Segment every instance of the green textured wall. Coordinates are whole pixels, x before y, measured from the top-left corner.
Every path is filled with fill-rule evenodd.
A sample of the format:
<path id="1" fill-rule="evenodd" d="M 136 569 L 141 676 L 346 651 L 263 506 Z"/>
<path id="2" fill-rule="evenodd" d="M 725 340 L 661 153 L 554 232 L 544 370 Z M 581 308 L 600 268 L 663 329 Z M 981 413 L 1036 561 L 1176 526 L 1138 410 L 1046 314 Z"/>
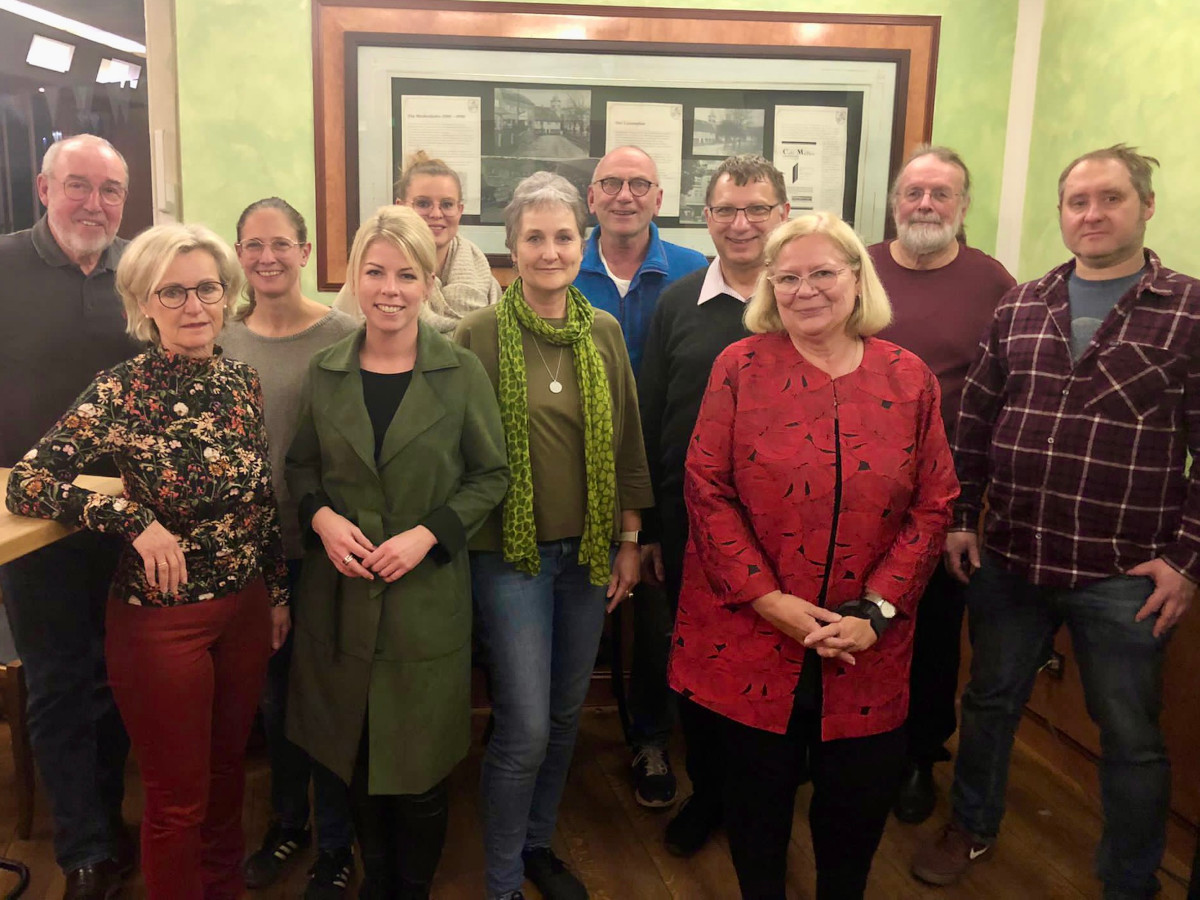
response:
<path id="1" fill-rule="evenodd" d="M 311 60 L 311 9 L 309 0 L 176 0 L 181 170 L 185 219 L 206 223 L 232 241 L 236 218 L 247 203 L 272 193 L 286 198 L 313 223 L 315 219 L 315 181 Z M 752 9 L 942 16 L 933 139 L 956 147 L 970 164 L 976 184 L 968 226 L 973 244 L 990 251 L 994 246 L 1018 0 L 840 0 L 824 3 L 796 0 L 775 3 L 710 0 L 640 2 L 625 0 L 623 5 L 693 8 Z M 310 263 L 304 282 L 306 292 L 315 297 L 315 263 Z"/>
<path id="2" fill-rule="evenodd" d="M 1200 28 L 1200 5 L 1191 0 L 1059 0 L 1047 4 L 1040 57 L 1030 162 L 1024 212 L 1019 277 L 1024 281 L 1038 276 L 1068 258 L 1059 233 L 1057 213 L 1057 179 L 1063 167 L 1080 153 L 1124 141 L 1159 159 L 1163 167 L 1155 173 L 1156 214 L 1147 227 L 1147 243 L 1157 251 L 1166 265 L 1193 274 L 1200 273 L 1200 245 L 1195 238 L 1195 214 L 1200 205 L 1200 170 L 1192 153 L 1200 140 L 1200 118 L 1196 114 L 1200 72 L 1190 62 Z"/>

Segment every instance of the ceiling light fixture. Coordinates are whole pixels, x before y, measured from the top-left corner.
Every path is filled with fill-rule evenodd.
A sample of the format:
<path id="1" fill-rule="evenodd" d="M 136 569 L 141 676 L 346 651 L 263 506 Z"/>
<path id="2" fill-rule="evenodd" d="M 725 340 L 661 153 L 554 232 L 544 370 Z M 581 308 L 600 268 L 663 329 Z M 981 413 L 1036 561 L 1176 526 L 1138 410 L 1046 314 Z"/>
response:
<path id="1" fill-rule="evenodd" d="M 44 25 L 111 48 L 120 51 L 145 57 L 146 53 L 146 45 L 95 27 L 80 21 L 45 10 L 20 0 L 0 0 L 0 9 Z"/>
<path id="2" fill-rule="evenodd" d="M 119 59 L 103 58 L 100 63 L 95 82 L 102 84 L 119 84 L 123 87 L 127 85 L 132 88 L 137 89 L 142 67 Z"/>
<path id="3" fill-rule="evenodd" d="M 32 38 L 26 58 L 28 64 L 56 72 L 65 73 L 70 70 L 75 50 L 74 45 L 35 34 Z"/>

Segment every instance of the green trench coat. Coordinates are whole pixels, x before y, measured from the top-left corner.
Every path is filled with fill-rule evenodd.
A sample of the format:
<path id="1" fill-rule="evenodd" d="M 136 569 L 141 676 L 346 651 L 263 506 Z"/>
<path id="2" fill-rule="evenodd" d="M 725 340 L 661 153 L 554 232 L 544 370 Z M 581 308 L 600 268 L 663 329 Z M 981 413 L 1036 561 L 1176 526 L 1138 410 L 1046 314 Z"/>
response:
<path id="1" fill-rule="evenodd" d="M 466 755 L 469 742 L 471 598 L 466 541 L 504 496 L 509 480 L 503 433 L 494 391 L 478 359 L 421 322 L 416 363 L 410 385 L 385 436 L 377 467 L 374 457 L 374 435 L 364 402 L 358 355 L 363 329 L 316 354 L 310 364 L 296 436 L 287 455 L 287 482 L 294 498 L 315 495 L 355 523 L 375 546 L 436 514 L 440 543 L 416 568 L 392 583 L 340 576 L 318 539 L 302 521 L 307 543 L 300 582 L 293 598 L 296 622 L 288 702 L 287 735 L 314 758 L 349 783 L 369 707 L 369 791 L 373 794 L 420 794 L 435 785 Z"/>

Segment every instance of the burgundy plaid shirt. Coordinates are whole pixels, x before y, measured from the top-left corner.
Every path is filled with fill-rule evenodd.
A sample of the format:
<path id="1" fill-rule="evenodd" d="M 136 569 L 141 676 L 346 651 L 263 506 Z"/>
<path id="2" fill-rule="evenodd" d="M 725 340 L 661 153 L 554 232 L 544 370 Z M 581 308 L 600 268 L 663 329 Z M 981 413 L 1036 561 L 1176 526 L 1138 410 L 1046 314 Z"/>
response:
<path id="1" fill-rule="evenodd" d="M 978 520 L 985 488 L 989 491 L 984 545 L 1035 585 L 1071 587 L 1115 575 L 1158 556 L 1193 580 L 1200 581 L 1200 464 L 1185 475 L 1187 453 L 1200 454 L 1200 281 L 1163 267 L 1155 254 L 1147 250 L 1144 276 L 1118 301 L 1077 363 L 1071 356 L 1071 325 L 1067 281 L 1075 262 L 1065 263 L 1037 281 L 1017 286 L 1003 297 L 966 381 L 954 442 L 954 455 L 961 488 L 953 528 L 970 531 Z"/>

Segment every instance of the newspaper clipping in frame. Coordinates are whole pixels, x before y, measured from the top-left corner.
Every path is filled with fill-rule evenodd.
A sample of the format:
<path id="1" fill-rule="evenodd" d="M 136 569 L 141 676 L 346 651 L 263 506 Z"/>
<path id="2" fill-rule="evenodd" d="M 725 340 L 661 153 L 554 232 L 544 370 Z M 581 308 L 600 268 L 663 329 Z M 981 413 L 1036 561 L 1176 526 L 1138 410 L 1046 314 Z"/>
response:
<path id="1" fill-rule="evenodd" d="M 805 106 L 776 106 L 775 111 L 774 165 L 783 173 L 792 215 L 818 210 L 831 211 L 844 218 L 843 202 L 844 198 L 848 112 L 845 107 Z"/>
<path id="2" fill-rule="evenodd" d="M 663 217 L 679 217 L 683 134 L 683 104 L 608 101 L 606 115 L 606 153 L 620 146 L 638 146 L 656 162 L 663 199 L 659 215 Z"/>
<path id="3" fill-rule="evenodd" d="M 418 150 L 424 150 L 430 157 L 440 158 L 458 174 L 463 185 L 464 215 L 478 215 L 480 211 L 481 173 L 481 99 L 473 96 L 402 95 L 401 151 L 403 159 Z"/>

